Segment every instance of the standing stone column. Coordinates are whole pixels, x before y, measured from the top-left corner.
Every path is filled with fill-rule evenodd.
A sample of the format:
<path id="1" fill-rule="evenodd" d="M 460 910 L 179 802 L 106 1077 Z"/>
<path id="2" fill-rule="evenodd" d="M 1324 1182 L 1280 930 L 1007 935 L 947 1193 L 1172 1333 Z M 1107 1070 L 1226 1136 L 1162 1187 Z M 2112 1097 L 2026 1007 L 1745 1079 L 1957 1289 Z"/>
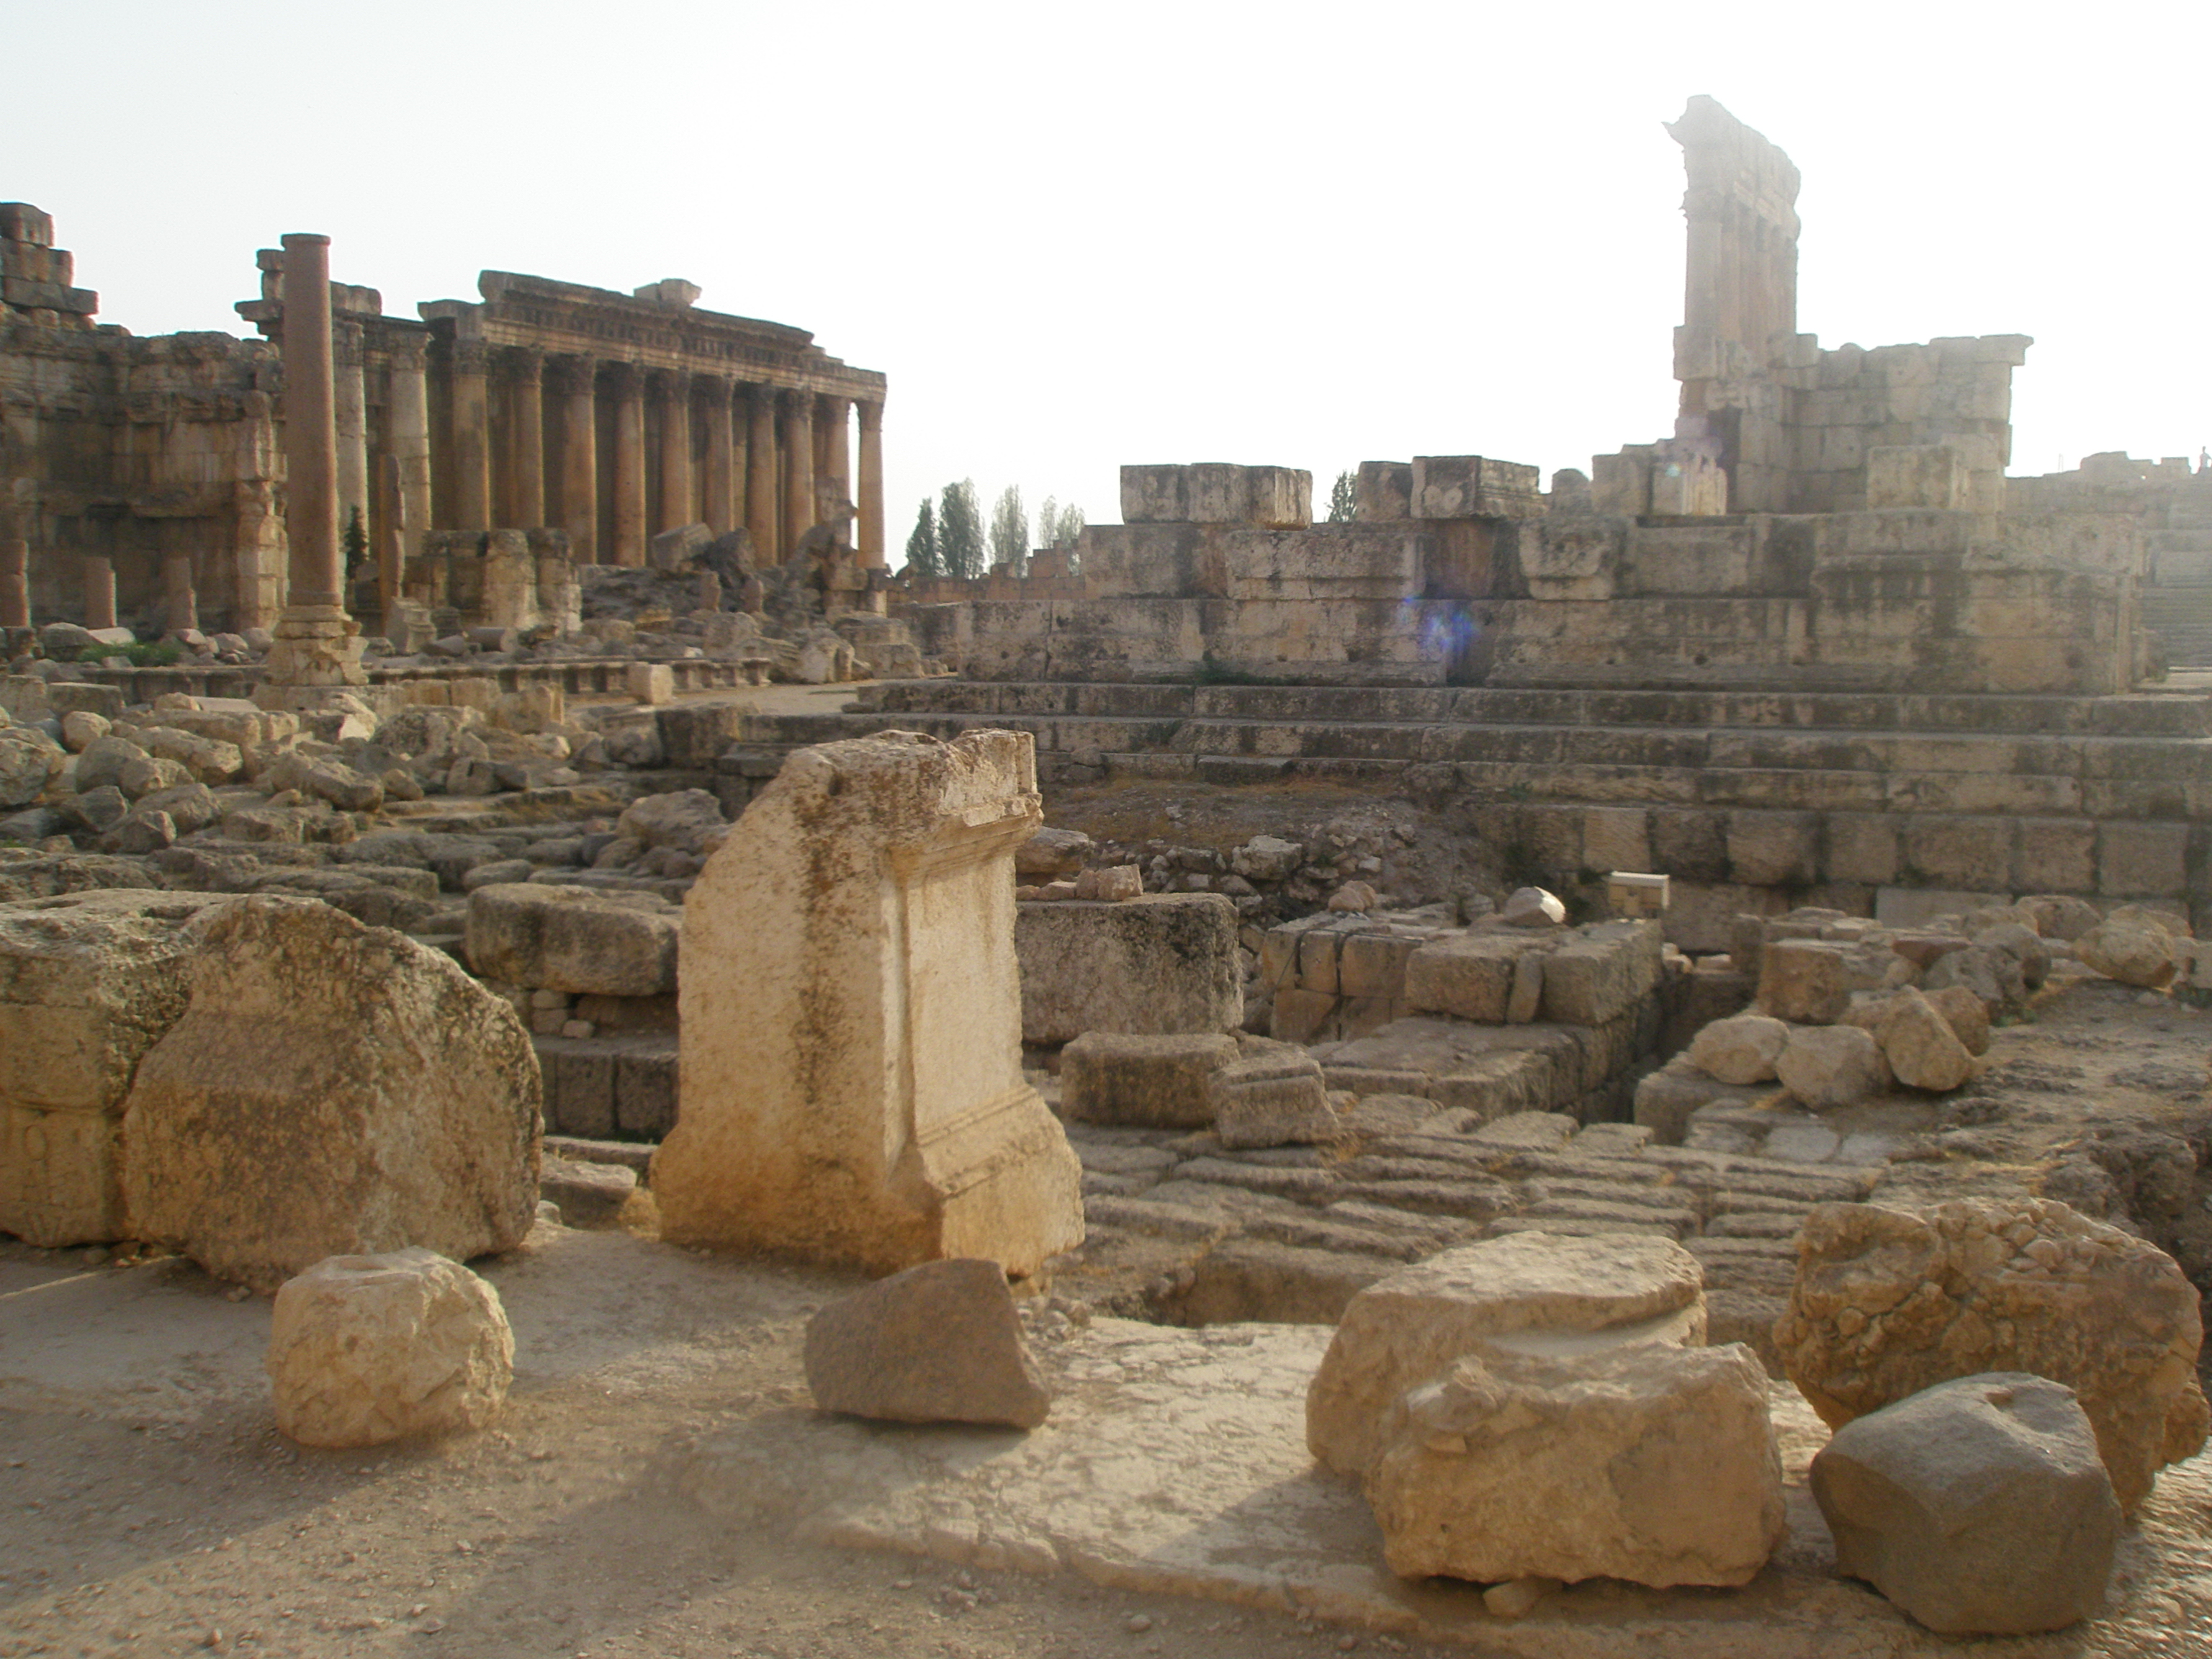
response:
<path id="1" fill-rule="evenodd" d="M 611 365 L 611 388 L 615 396 L 613 538 L 612 563 L 636 568 L 646 563 L 647 512 L 643 390 L 643 370 L 633 362 Z"/>
<path id="2" fill-rule="evenodd" d="M 165 631 L 173 636 L 195 631 L 198 629 L 197 599 L 191 562 L 189 554 L 173 553 L 164 557 L 163 570 L 165 607 Z"/>
<path id="3" fill-rule="evenodd" d="M 451 386 L 451 436 L 456 495 L 453 514 L 456 529 L 478 531 L 492 528 L 492 477 L 489 446 L 489 348 L 483 341 L 457 338 L 453 342 Z"/>
<path id="4" fill-rule="evenodd" d="M 386 618 L 403 593 L 407 560 L 420 551 L 421 538 L 432 525 L 432 473 L 426 362 L 428 337 L 426 331 L 411 331 L 390 336 L 386 343 L 387 362 L 386 447 L 395 472 L 395 506 L 389 531 L 380 553 Z"/>
<path id="5" fill-rule="evenodd" d="M 655 398 L 660 411 L 659 469 L 660 489 L 660 510 L 657 529 L 664 532 L 695 522 L 692 504 L 692 441 L 690 412 L 690 374 L 682 370 L 665 370 L 654 374 Z"/>
<path id="6" fill-rule="evenodd" d="M 731 402 L 732 385 L 723 377 L 702 375 L 697 378 L 706 392 L 706 464 L 704 520 L 720 534 L 737 527 L 738 520 L 733 426 Z"/>
<path id="7" fill-rule="evenodd" d="M 544 467 L 544 449 L 543 416 L 544 353 L 534 348 L 516 348 L 508 353 L 515 416 L 513 437 L 513 526 L 522 528 L 542 528 L 547 521 Z"/>
<path id="8" fill-rule="evenodd" d="M 786 452 L 785 528 L 784 549 L 795 550 L 800 538 L 817 521 L 815 491 L 813 412 L 814 393 L 796 391 L 786 393 L 785 439 Z"/>
<path id="9" fill-rule="evenodd" d="M 338 521 L 343 550 L 344 533 L 357 514 L 365 537 L 370 520 L 370 498 L 363 326 L 359 321 L 341 318 L 333 321 L 334 408 L 337 445 Z"/>
<path id="10" fill-rule="evenodd" d="M 822 398 L 818 417 L 826 427 L 826 472 L 838 482 L 838 489 L 847 500 L 851 500 L 854 492 L 854 482 L 851 470 L 849 432 L 851 400 L 834 396 Z"/>
<path id="11" fill-rule="evenodd" d="M 89 629 L 112 629 L 117 627 L 116 579 L 112 560 L 104 556 L 88 556 L 83 560 L 82 569 L 86 627 Z"/>
<path id="12" fill-rule="evenodd" d="M 31 627 L 28 578 L 29 546 L 27 539 L 17 536 L 0 544 L 0 628 L 22 629 Z"/>
<path id="13" fill-rule="evenodd" d="M 596 358 L 579 356 L 559 358 L 555 368 L 556 392 L 562 403 L 561 520 L 569 534 L 572 560 L 578 564 L 596 562 L 599 518 L 597 489 Z"/>
<path id="14" fill-rule="evenodd" d="M 292 688 L 362 684 L 358 630 L 343 609 L 342 556 L 338 540 L 337 436 L 327 236 L 287 234 L 283 238 L 283 319 L 289 586 L 287 602 L 267 663 L 268 679 L 256 693 L 283 702 Z"/>
<path id="15" fill-rule="evenodd" d="M 780 482 L 776 465 L 775 389 L 763 384 L 747 387 L 749 421 L 746 506 L 747 525 L 757 564 L 763 567 L 781 563 L 783 546 L 777 534 Z"/>
<path id="16" fill-rule="evenodd" d="M 856 548 L 868 563 L 887 568 L 881 427 L 883 407 L 879 401 L 860 400 L 858 405 L 860 434 L 856 505 L 857 511 Z"/>

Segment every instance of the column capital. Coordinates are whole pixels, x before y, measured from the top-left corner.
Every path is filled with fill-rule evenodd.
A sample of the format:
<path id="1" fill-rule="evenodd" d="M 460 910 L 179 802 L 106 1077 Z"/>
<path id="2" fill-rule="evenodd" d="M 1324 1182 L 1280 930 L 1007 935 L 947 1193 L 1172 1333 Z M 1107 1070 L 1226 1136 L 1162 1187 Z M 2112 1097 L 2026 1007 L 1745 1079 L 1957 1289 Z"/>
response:
<path id="1" fill-rule="evenodd" d="M 675 402 L 689 398 L 692 376 L 689 370 L 658 368 L 649 372 L 649 380 L 653 397 L 663 402 Z"/>
<path id="2" fill-rule="evenodd" d="M 567 396 L 586 395 L 593 391 L 599 364 L 598 359 L 588 355 L 556 355 L 548 360 L 547 366 L 556 390 Z"/>
<path id="3" fill-rule="evenodd" d="M 883 403 L 878 400 L 855 399 L 860 428 L 863 432 L 879 432 L 883 416 Z"/>
<path id="4" fill-rule="evenodd" d="M 781 394 L 784 406 L 787 413 L 794 415 L 804 415 L 811 421 L 814 414 L 815 393 L 799 388 L 787 388 Z"/>
<path id="5" fill-rule="evenodd" d="M 734 383 L 730 376 L 714 373 L 694 371 L 690 373 L 693 387 L 704 392 L 710 400 L 728 401 L 734 388 Z"/>
<path id="6" fill-rule="evenodd" d="M 536 381 L 542 380 L 548 355 L 541 349 L 534 346 L 513 346 L 501 349 L 500 355 L 509 371 L 525 380 Z"/>
<path id="7" fill-rule="evenodd" d="M 349 368 L 360 368 L 364 362 L 365 331 L 361 322 L 334 316 L 331 327 L 332 357 L 336 365 Z"/>
<path id="8" fill-rule="evenodd" d="M 750 383 L 744 387 L 744 394 L 750 403 L 757 409 L 774 410 L 778 400 L 779 390 L 775 386 L 764 383 Z"/>
<path id="9" fill-rule="evenodd" d="M 409 331 L 386 334 L 379 339 L 378 344 L 391 368 L 413 373 L 421 373 L 427 366 L 428 336 L 424 333 Z"/>
<path id="10" fill-rule="evenodd" d="M 617 360 L 606 363 L 606 368 L 611 388 L 617 397 L 630 398 L 639 396 L 644 384 L 645 372 L 641 365 L 627 360 Z"/>
<path id="11" fill-rule="evenodd" d="M 456 338 L 451 343 L 452 366 L 457 373 L 481 374 L 488 373 L 490 366 L 491 348 L 482 340 Z"/>

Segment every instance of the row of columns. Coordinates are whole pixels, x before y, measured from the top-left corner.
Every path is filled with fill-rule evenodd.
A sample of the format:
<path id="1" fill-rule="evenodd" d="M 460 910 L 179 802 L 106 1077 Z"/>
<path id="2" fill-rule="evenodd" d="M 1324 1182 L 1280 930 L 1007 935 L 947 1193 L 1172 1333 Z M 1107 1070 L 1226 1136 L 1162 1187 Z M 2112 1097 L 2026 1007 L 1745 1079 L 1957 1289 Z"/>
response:
<path id="1" fill-rule="evenodd" d="M 459 530 L 556 524 L 566 529 L 579 562 L 642 565 L 651 535 L 702 520 L 720 532 L 744 525 L 762 562 L 781 562 L 817 518 L 817 480 L 840 477 L 855 501 L 855 546 L 870 563 L 884 564 L 880 404 L 681 370 L 458 340 L 452 346 L 449 399 L 453 500 L 440 515 Z M 612 546 L 601 549 L 601 398 L 611 404 L 610 512 Z M 553 423 L 559 482 L 550 490 L 545 475 L 548 419 Z M 854 402 L 859 401 L 860 471 L 854 476 L 849 432 Z M 657 487 L 659 513 L 648 520 L 648 467 Z M 695 477 L 695 453 L 703 435 L 704 456 Z M 503 453 L 493 455 L 494 432 L 504 436 Z"/>

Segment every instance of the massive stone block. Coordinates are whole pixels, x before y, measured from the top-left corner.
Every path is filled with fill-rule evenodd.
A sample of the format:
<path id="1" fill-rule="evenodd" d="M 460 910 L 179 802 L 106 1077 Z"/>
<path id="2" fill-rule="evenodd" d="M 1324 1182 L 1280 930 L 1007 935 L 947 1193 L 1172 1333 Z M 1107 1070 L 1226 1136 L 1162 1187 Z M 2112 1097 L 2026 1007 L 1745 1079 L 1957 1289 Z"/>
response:
<path id="1" fill-rule="evenodd" d="M 1244 1018 L 1237 911 L 1226 897 L 1212 894 L 1148 896 L 1120 902 L 1029 902 L 1019 905 L 1013 931 L 1021 986 L 1021 1036 L 1025 1042 L 1043 1044 L 1065 1042 L 1090 1031 L 1149 1035 L 1238 1030 Z"/>
<path id="2" fill-rule="evenodd" d="M 634 997 L 664 996 L 676 991 L 681 914 L 655 895 L 596 892 L 528 882 L 480 887 L 469 897 L 467 947 L 471 969 L 484 978 L 505 983 L 577 994 Z"/>
<path id="3" fill-rule="evenodd" d="M 2197 1294 L 2178 1265 L 2156 1247 L 2051 1200 L 1972 1199 L 1936 1205 L 1923 1215 L 1870 1205 L 1822 1204 L 1809 1212 L 1797 1240 L 1798 1264 L 1789 1309 L 1773 1333 L 1790 1378 L 1830 1426 L 1838 1427 L 1940 1382 L 1991 1371 L 2029 1372 L 2071 1387 L 2090 1419 L 2118 1503 L 2130 1515 L 2142 1503 L 2160 1466 L 2194 1455 L 2205 1443 L 2209 1412 L 2195 1372 L 2203 1328 Z"/>
<path id="4" fill-rule="evenodd" d="M 1020 983 L 1014 948 L 1013 852 L 1041 823 L 1030 736 L 985 729 L 949 744 L 901 731 L 799 750 L 750 806 L 705 868 L 686 905 L 680 976 L 683 1090 L 677 1126 L 655 1157 L 653 1182 L 666 1239 L 772 1251 L 889 1272 L 944 1256 L 984 1256 L 1024 1275 L 1083 1238 L 1079 1165 L 1054 1118 L 1022 1076 Z"/>
<path id="5" fill-rule="evenodd" d="M 47 1248 L 129 1237 L 123 1204 L 118 1139 L 124 1104 L 141 1060 L 185 1011 L 194 941 L 185 926 L 198 913 L 222 898 L 119 888 L 0 905 L 0 1230 Z"/>
<path id="6" fill-rule="evenodd" d="M 256 896 L 210 907 L 185 929 L 192 964 L 190 1000 L 180 1018 L 141 1060 L 124 1109 L 124 1198 L 137 1235 L 175 1245 L 213 1273 L 268 1290 L 328 1255 L 374 1254 L 419 1245 L 458 1260 L 513 1247 L 535 1219 L 542 1085 L 529 1038 L 512 1010 L 444 956 L 392 931 L 368 927 L 319 901 Z"/>

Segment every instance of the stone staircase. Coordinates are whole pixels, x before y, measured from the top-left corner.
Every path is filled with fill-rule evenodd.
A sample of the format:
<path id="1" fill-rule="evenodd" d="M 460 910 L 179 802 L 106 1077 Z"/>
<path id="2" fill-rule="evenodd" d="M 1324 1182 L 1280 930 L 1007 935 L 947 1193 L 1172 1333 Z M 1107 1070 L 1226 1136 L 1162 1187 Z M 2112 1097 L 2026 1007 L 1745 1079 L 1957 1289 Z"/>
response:
<path id="1" fill-rule="evenodd" d="M 2145 588 L 2141 600 L 2143 625 L 2159 636 L 2168 667 L 2212 667 L 2212 585 L 2173 585 Z"/>
<path id="2" fill-rule="evenodd" d="M 743 717 L 717 765 L 728 793 L 757 784 L 792 747 L 898 726 L 946 736 L 988 723 L 1034 732 L 1042 781 L 1052 786 L 1138 779 L 1237 784 L 1322 780 L 1475 808 L 1480 832 L 1564 879 L 1582 870 L 1660 869 L 1684 883 L 1784 889 L 1863 910 L 1881 888 L 2210 898 L 2201 821 L 2212 808 L 2212 696 L 2188 690 L 2109 696 L 1726 690 L 890 682 L 834 715 Z"/>

